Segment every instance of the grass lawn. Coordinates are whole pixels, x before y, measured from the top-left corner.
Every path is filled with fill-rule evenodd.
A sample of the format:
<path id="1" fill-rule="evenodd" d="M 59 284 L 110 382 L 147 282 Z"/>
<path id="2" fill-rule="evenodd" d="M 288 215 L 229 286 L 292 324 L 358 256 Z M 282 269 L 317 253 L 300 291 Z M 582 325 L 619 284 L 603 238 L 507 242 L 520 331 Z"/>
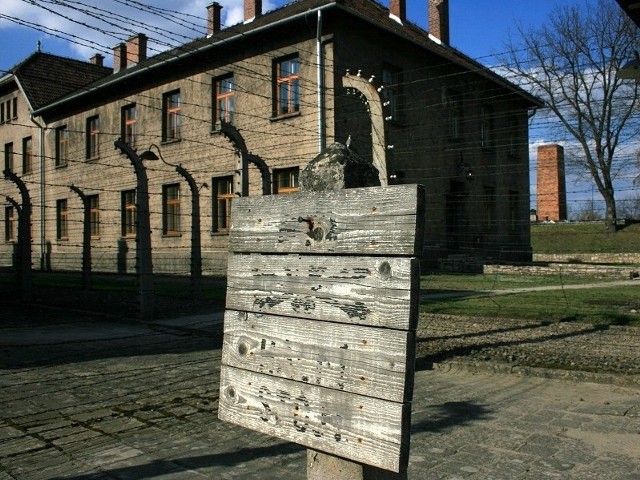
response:
<path id="1" fill-rule="evenodd" d="M 602 253 L 640 253 L 640 223 L 632 224 L 620 228 L 615 235 L 609 235 L 604 231 L 604 222 L 595 222 L 593 223 L 568 223 L 546 224 L 535 224 L 531 226 L 531 240 L 533 252 L 539 254 Z"/>
<path id="2" fill-rule="evenodd" d="M 428 313 L 509 318 L 518 318 L 555 321 L 576 321 L 599 324 L 640 326 L 640 284 L 629 286 L 615 286 L 603 288 L 565 289 L 507 294 L 490 294 L 491 290 L 506 290 L 514 288 L 583 284 L 589 282 L 602 283 L 606 280 L 581 277 L 534 277 L 499 275 L 465 275 L 436 274 L 421 277 L 422 294 L 445 293 L 458 293 L 464 296 L 452 298 L 426 299 L 421 302 L 421 312 Z"/>

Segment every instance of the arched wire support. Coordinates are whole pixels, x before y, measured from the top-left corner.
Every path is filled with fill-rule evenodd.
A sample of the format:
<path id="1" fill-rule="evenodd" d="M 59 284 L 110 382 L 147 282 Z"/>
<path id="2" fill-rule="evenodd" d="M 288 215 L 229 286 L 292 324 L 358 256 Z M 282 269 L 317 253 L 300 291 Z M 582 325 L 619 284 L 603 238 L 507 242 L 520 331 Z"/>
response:
<path id="1" fill-rule="evenodd" d="M 5 169 L 3 172 L 4 176 L 16 184 L 20 192 L 22 201 L 20 209 L 18 203 L 9 197 L 5 197 L 13 204 L 19 214 L 18 225 L 18 253 L 17 257 L 18 263 L 17 273 L 18 279 L 18 284 L 21 290 L 21 297 L 23 301 L 31 301 L 33 292 L 32 272 L 31 229 L 31 216 L 32 206 L 29 192 L 25 183 L 12 171 Z"/>
<path id="2" fill-rule="evenodd" d="M 357 75 L 351 75 L 348 69 L 347 72 L 342 78 L 343 87 L 347 89 L 347 94 L 359 96 L 362 103 L 366 106 L 371 119 L 371 130 L 373 161 L 374 166 L 378 169 L 381 186 L 388 186 L 387 162 L 386 155 L 387 146 L 385 135 L 385 118 L 383 110 L 384 104 L 380 96 L 381 87 L 379 89 L 375 87 L 374 82 L 375 78 L 373 76 L 368 80 L 361 76 L 360 70 Z"/>
<path id="3" fill-rule="evenodd" d="M 92 262 L 91 257 L 91 211 L 90 198 L 74 185 L 72 184 L 68 187 L 79 196 L 83 205 L 83 231 L 82 264 L 82 271 L 83 289 L 89 289 L 91 284 L 91 266 Z"/>
<path id="4" fill-rule="evenodd" d="M 259 170 L 262 177 L 262 195 L 271 195 L 271 174 L 269 168 L 264 160 L 259 156 L 249 153 L 244 139 L 238 129 L 229 123 L 221 120 L 220 131 L 234 146 L 241 155 L 243 179 L 242 180 L 242 196 L 248 196 L 248 164 L 252 162 Z"/>

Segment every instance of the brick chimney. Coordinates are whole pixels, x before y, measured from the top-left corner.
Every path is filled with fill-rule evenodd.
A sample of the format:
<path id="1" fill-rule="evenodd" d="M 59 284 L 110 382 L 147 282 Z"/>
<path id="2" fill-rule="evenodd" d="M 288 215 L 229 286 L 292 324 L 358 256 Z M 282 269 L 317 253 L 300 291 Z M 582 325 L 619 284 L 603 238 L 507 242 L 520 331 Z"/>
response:
<path id="1" fill-rule="evenodd" d="M 100 67 L 104 66 L 104 56 L 98 53 L 96 53 L 89 59 L 90 63 Z"/>
<path id="2" fill-rule="evenodd" d="M 113 68 L 114 74 L 122 69 L 126 68 L 126 50 L 127 52 L 126 46 L 123 42 L 114 47 L 113 52 L 114 53 Z"/>
<path id="3" fill-rule="evenodd" d="M 542 145 L 538 147 L 537 156 L 537 214 L 539 220 L 561 221 L 567 219 L 566 184 L 564 162 L 564 150 L 562 146 L 555 144 L 549 145 Z"/>
<path id="4" fill-rule="evenodd" d="M 447 45 L 450 43 L 449 26 L 449 4 L 448 0 L 428 0 L 428 22 L 430 35 L 442 43 Z"/>
<path id="5" fill-rule="evenodd" d="M 215 2 L 207 6 L 208 15 L 207 32 L 207 38 L 214 34 L 220 31 L 221 27 L 221 11 L 223 7 L 219 3 Z"/>
<path id="6" fill-rule="evenodd" d="M 406 21 L 406 0 L 390 0 L 389 9 L 389 16 L 393 19 L 397 21 L 402 24 Z"/>
<path id="7" fill-rule="evenodd" d="M 248 23 L 254 20 L 258 16 L 262 15 L 262 0 L 244 0 L 244 22 Z"/>
<path id="8" fill-rule="evenodd" d="M 126 45 L 126 66 L 128 67 L 133 66 L 147 59 L 147 36 L 141 33 L 140 33 L 128 39 Z"/>

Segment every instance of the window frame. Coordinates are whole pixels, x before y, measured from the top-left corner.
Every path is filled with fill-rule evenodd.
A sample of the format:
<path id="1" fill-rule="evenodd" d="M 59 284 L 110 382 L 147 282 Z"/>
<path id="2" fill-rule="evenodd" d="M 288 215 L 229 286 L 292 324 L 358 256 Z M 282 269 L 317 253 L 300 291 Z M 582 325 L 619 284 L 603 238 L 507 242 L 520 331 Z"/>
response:
<path id="1" fill-rule="evenodd" d="M 29 174 L 33 172 L 33 143 L 32 136 L 29 136 L 22 139 L 22 171 L 23 175 Z"/>
<path id="2" fill-rule="evenodd" d="M 134 102 L 121 108 L 121 140 L 130 146 L 130 147 L 135 148 L 137 143 L 138 130 L 137 126 L 138 118 L 137 106 Z M 133 116 L 129 115 L 133 111 Z"/>
<path id="3" fill-rule="evenodd" d="M 68 158 L 70 138 L 70 133 L 66 125 L 65 126 L 56 127 L 55 134 L 55 167 L 66 167 L 68 164 Z"/>
<path id="4" fill-rule="evenodd" d="M 56 202 L 56 240 L 69 240 L 69 218 L 68 199 L 57 199 Z"/>
<path id="5" fill-rule="evenodd" d="M 14 170 L 14 153 L 13 142 L 7 142 L 4 147 L 4 169 L 13 172 Z"/>
<path id="6" fill-rule="evenodd" d="M 234 125 L 236 94 L 236 86 L 234 73 L 225 75 L 214 78 L 212 87 L 213 95 L 213 113 L 212 124 L 214 129 L 219 129 L 222 122 Z M 223 90 L 224 85 L 229 87 Z M 224 111 L 224 117 L 220 114 Z"/>
<path id="7" fill-rule="evenodd" d="M 386 63 L 383 67 L 381 76 L 383 88 L 381 92 L 384 99 L 389 102 L 387 110 L 391 116 L 391 121 L 400 122 L 403 108 L 402 101 L 403 103 L 403 72 L 401 68 Z"/>
<path id="8" fill-rule="evenodd" d="M 167 143 L 180 141 L 182 137 L 182 104 L 181 91 L 178 89 L 163 94 L 162 119 L 162 142 Z M 171 99 L 177 99 L 177 103 Z"/>
<path id="9" fill-rule="evenodd" d="M 121 236 L 125 238 L 131 238 L 136 237 L 137 231 L 137 194 L 136 189 L 130 189 L 121 191 Z"/>
<path id="10" fill-rule="evenodd" d="M 87 118 L 86 123 L 86 160 L 94 160 L 100 157 L 99 141 L 100 133 L 100 120 L 99 115 L 94 115 Z"/>
<path id="11" fill-rule="evenodd" d="M 288 117 L 300 114 L 301 99 L 300 80 L 300 74 L 301 62 L 298 54 L 294 54 L 274 60 L 273 69 L 273 85 L 274 93 L 273 116 L 276 118 Z M 287 93 L 285 101 L 282 88 L 285 88 Z M 292 68 L 285 70 L 285 65 L 291 65 Z M 283 76 L 283 69 L 287 73 Z M 286 102 L 286 108 L 282 108 Z"/>
<path id="12" fill-rule="evenodd" d="M 87 201 L 90 211 L 90 232 L 92 238 L 98 238 L 100 235 L 100 218 L 99 195 L 97 194 L 87 196 Z"/>
<path id="13" fill-rule="evenodd" d="M 480 135 L 480 145 L 483 149 L 488 150 L 495 148 L 494 112 L 493 107 L 487 104 L 483 104 L 480 108 L 480 117 L 479 121 Z"/>
<path id="14" fill-rule="evenodd" d="M 224 234 L 228 233 L 230 229 L 230 215 L 231 203 L 235 197 L 234 186 L 234 179 L 233 175 L 226 175 L 228 176 L 212 177 L 212 232 Z M 222 189 L 223 184 L 226 188 Z M 224 210 L 224 216 L 221 215 Z"/>
<path id="15" fill-rule="evenodd" d="M 450 140 L 458 141 L 462 139 L 463 99 L 463 94 L 458 90 L 451 88 L 446 88 L 444 94 L 445 98 L 444 99 L 445 106 L 447 110 L 447 135 Z"/>
<path id="16" fill-rule="evenodd" d="M 180 184 L 178 183 L 163 185 L 162 188 L 162 232 L 163 236 L 181 236 L 181 231 L 180 219 L 181 213 L 181 204 Z M 171 193 L 175 191 L 175 196 Z"/>
<path id="17" fill-rule="evenodd" d="M 5 208 L 5 242 L 14 242 L 17 240 L 16 223 L 16 209 L 11 205 L 6 205 Z"/>
<path id="18" fill-rule="evenodd" d="M 276 169 L 274 171 L 274 181 L 273 190 L 274 194 L 290 194 L 298 192 L 300 190 L 299 183 L 299 179 L 300 167 L 288 167 L 290 168 Z M 286 185 L 282 180 L 286 177 L 287 179 Z"/>

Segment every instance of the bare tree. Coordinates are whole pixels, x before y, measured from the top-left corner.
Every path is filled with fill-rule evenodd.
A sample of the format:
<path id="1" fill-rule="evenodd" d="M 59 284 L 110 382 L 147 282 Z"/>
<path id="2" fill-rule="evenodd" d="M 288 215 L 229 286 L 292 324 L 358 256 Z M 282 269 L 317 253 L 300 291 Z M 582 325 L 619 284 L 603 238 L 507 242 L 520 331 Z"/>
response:
<path id="1" fill-rule="evenodd" d="M 580 155 L 571 155 L 568 167 L 591 178 L 606 205 L 605 220 L 606 230 L 613 234 L 616 230 L 616 204 L 614 181 L 621 171 L 633 165 L 633 159 L 628 155 L 615 155 L 618 147 L 633 140 L 639 131 L 638 85 L 636 81 L 622 80 L 616 75 L 621 65 L 631 59 L 638 44 L 638 29 L 613 0 L 593 0 L 587 3 L 571 6 L 557 7 L 544 25 L 526 30 L 522 26 L 518 27 L 518 41 L 511 40 L 502 59 L 504 66 L 523 87 L 544 100 L 549 112 L 557 119 L 569 142 L 579 145 Z"/>

